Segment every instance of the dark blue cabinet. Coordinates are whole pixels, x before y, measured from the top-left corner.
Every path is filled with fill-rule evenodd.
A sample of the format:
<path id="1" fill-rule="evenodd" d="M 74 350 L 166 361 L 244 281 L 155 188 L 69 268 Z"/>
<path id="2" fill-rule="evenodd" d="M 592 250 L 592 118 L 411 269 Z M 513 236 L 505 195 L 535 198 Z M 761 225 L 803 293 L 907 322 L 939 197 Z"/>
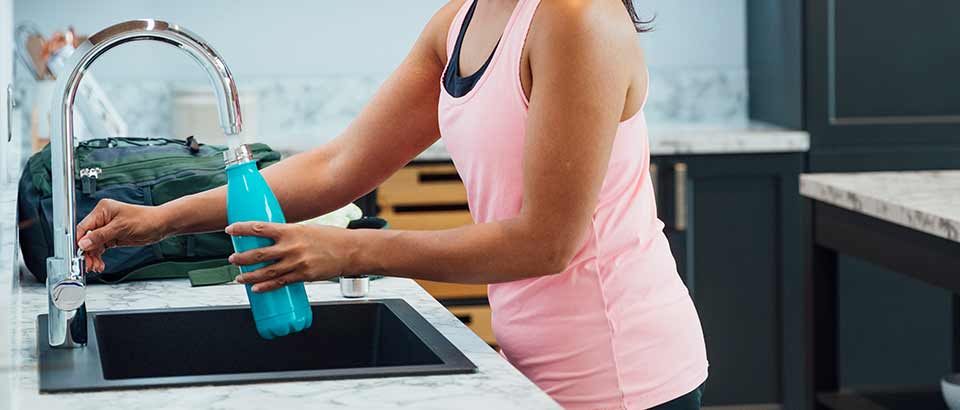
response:
<path id="1" fill-rule="evenodd" d="M 806 129 L 812 138 L 805 172 L 849 172 L 960 168 L 960 87 L 956 86 L 960 70 L 960 49 L 955 45 L 960 32 L 955 16 L 960 15 L 960 2 L 949 0 L 919 0 L 908 2 L 892 0 L 748 0 L 748 59 L 751 117 L 784 126 Z M 960 330 L 954 328 L 954 295 L 850 257 L 839 255 L 837 290 L 838 325 L 837 336 L 841 387 L 864 387 L 894 388 L 898 385 L 927 385 L 935 389 L 938 378 L 958 366 L 960 359 L 952 350 Z M 811 409 L 816 405 L 803 380 L 796 378 L 807 370 L 802 364 L 804 352 L 797 352 L 800 366 L 784 373 L 795 382 L 785 384 L 786 409 Z M 809 343 L 801 339 L 784 339 L 786 348 Z M 805 309 L 803 303 L 788 306 L 793 310 Z M 785 321 L 785 333 L 797 326 Z M 920 408 L 907 402 L 903 408 Z"/>
<path id="2" fill-rule="evenodd" d="M 956 47 L 956 39 L 960 37 L 960 26 L 955 21 L 960 12 L 960 2 L 949 0 L 917 0 L 909 2 L 890 0 L 748 0 L 748 54 L 750 113 L 752 118 L 788 127 L 805 129 L 811 133 L 809 164 L 812 170 L 850 171 L 861 170 L 935 168 L 956 168 L 960 162 L 960 87 L 956 86 L 960 68 L 960 48 Z"/>
<path id="3" fill-rule="evenodd" d="M 783 278 L 800 276 L 799 239 L 801 232 L 797 178 L 804 166 L 802 153 L 764 154 L 665 156 L 653 158 L 657 176 L 658 209 L 682 277 L 690 290 L 698 310 L 706 338 L 710 372 L 704 397 L 704 405 L 780 404 L 783 398 L 783 368 L 794 364 L 785 362 L 784 355 L 789 353 L 783 346 L 783 315 L 793 313 L 781 308 L 785 298 L 799 298 L 800 287 Z"/>

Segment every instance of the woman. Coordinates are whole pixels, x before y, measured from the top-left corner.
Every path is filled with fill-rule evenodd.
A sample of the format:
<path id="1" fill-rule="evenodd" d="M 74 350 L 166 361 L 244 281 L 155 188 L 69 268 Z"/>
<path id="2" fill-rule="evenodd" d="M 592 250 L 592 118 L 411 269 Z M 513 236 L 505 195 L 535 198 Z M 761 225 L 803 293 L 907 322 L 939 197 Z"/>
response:
<path id="1" fill-rule="evenodd" d="M 650 175 L 646 124 L 642 111 L 649 84 L 643 56 L 636 37 L 639 21 L 629 0 L 453 0 L 434 15 L 408 56 L 349 128 L 332 142 L 264 170 L 290 221 L 303 220 L 338 208 L 368 192 L 442 136 L 466 187 L 475 225 L 440 231 L 356 231 L 291 224 L 239 223 L 226 227 L 227 234 L 266 236 L 277 242 L 271 247 L 230 256 L 237 266 L 276 260 L 271 266 L 238 277 L 238 282 L 254 284 L 254 291 L 268 291 L 292 282 L 324 280 L 346 272 L 375 274 L 463 283 L 488 283 L 494 330 L 505 358 L 565 407 L 575 409 L 699 408 L 701 386 L 707 376 L 707 362 L 698 315 L 679 277 L 656 211 Z M 78 241 L 92 270 L 103 269 L 102 253 L 109 247 L 147 244 L 172 235 L 223 229 L 226 224 L 224 188 L 185 197 L 157 207 L 141 207 L 103 200 L 78 227 L 84 234 Z"/>

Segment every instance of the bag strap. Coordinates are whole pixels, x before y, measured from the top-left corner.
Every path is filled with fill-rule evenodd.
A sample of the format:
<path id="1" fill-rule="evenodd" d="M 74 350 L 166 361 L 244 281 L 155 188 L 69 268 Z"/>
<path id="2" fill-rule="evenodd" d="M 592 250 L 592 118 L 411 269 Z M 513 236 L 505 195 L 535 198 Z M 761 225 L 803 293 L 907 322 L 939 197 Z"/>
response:
<path id="1" fill-rule="evenodd" d="M 202 269 L 198 269 L 188 272 L 188 276 L 193 287 L 216 285 L 232 282 L 240 273 L 239 268 L 233 265 L 228 264 L 217 267 Z"/>
<path id="2" fill-rule="evenodd" d="M 212 260 L 183 262 L 179 261 L 167 261 L 142 267 L 132 271 L 116 279 L 108 279 L 101 275 L 97 280 L 106 284 L 116 284 L 127 281 L 185 278 L 189 278 L 193 287 L 215 285 L 232 282 L 239 273 L 239 269 L 231 264 L 225 259 L 214 259 Z"/>
<path id="3" fill-rule="evenodd" d="M 136 269 L 117 279 L 108 279 L 101 276 L 97 279 L 104 284 L 115 284 L 127 281 L 184 278 L 189 278 L 192 287 L 209 286 L 233 282 L 240 273 L 239 268 L 229 263 L 227 259 L 212 259 L 201 261 L 167 261 L 149 265 Z M 366 217 L 350 222 L 348 229 L 390 229 L 387 221 L 381 218 L 371 217 Z M 187 240 L 188 255 L 195 246 L 189 239 L 193 239 L 192 237 Z"/>

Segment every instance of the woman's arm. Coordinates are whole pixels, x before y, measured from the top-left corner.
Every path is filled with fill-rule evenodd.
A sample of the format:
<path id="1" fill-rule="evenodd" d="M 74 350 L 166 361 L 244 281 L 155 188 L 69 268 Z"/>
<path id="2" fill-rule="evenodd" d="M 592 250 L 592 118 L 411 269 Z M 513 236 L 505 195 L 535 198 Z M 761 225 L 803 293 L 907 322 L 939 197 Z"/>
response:
<path id="1" fill-rule="evenodd" d="M 261 282 L 254 289 L 269 290 L 293 281 L 320 279 L 344 273 L 372 273 L 465 283 L 485 283 L 507 281 L 561 272 L 567 266 L 588 233 L 634 68 L 622 61 L 623 56 L 636 54 L 636 38 L 619 2 L 594 1 L 590 2 L 542 2 L 535 21 L 537 29 L 528 39 L 529 59 L 533 78 L 524 151 L 524 192 L 522 210 L 517 218 L 441 231 L 350 231 L 252 223 L 231 225 L 227 231 L 231 234 L 271 236 L 277 240 L 275 246 L 232 256 L 231 262 L 242 265 L 277 259 L 278 263 L 240 278 L 245 283 Z M 623 19 L 623 27 L 610 23 L 611 19 Z"/>
<path id="2" fill-rule="evenodd" d="M 264 176 L 282 205 L 287 220 L 293 222 L 308 219 L 337 209 L 373 190 L 384 180 L 439 138 L 436 104 L 439 97 L 439 78 L 445 62 L 437 51 L 437 42 L 445 40 L 446 28 L 456 10 L 448 4 L 432 18 L 406 58 L 385 82 L 359 115 L 342 134 L 329 143 L 307 152 L 293 156 L 263 171 Z M 225 188 L 214 190 L 181 198 L 167 205 L 172 215 L 188 215 L 199 206 L 207 205 L 205 214 L 180 219 L 174 230 L 175 234 L 223 229 L 226 224 L 225 203 Z"/>
<path id="3" fill-rule="evenodd" d="M 307 152 L 290 157 L 264 170 L 263 174 L 283 207 L 286 218 L 292 222 L 307 219 L 339 208 L 372 190 L 386 178 L 436 141 L 439 135 L 436 105 L 439 97 L 439 80 L 445 61 L 445 42 L 447 30 L 461 1 L 454 1 L 438 11 L 428 23 L 407 57 L 381 87 L 354 122 L 339 136 L 329 143 Z M 142 245 L 180 234 L 221 230 L 226 224 L 226 189 L 221 188 L 183 197 L 157 207 L 140 207 L 104 199 L 78 226 L 78 243 L 88 257 L 87 265 L 92 270 L 103 270 L 102 254 L 107 247 Z"/>

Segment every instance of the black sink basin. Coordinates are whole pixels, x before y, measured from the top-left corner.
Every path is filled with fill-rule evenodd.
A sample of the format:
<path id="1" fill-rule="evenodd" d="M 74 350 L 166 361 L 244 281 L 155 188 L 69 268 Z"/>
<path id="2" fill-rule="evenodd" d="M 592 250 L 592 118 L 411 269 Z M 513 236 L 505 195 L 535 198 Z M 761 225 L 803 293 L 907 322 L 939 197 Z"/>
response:
<path id="1" fill-rule="evenodd" d="M 50 349 L 47 339 L 47 315 L 38 316 L 38 348 L 40 355 L 40 392 L 78 391 L 204 384 L 219 384 L 470 373 L 477 367 L 402 299 L 313 303 L 313 326 L 303 332 L 271 340 L 262 339 L 257 333 L 248 306 L 229 307 L 93 312 L 89 313 L 88 332 L 91 336 L 86 347 L 78 349 Z"/>

